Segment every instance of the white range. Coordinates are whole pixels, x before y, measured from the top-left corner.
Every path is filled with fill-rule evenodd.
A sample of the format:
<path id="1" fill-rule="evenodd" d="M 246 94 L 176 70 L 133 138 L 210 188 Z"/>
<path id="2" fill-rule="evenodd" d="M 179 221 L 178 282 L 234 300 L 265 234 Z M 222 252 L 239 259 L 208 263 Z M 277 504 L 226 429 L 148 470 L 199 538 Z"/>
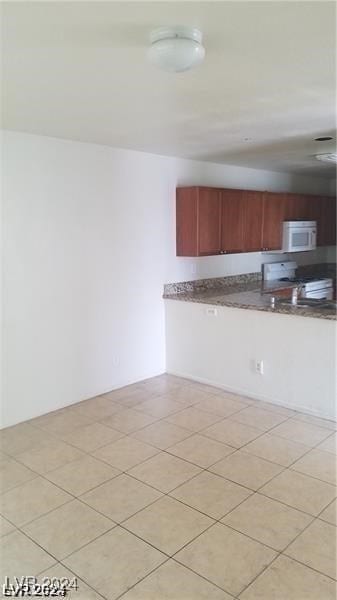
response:
<path id="1" fill-rule="evenodd" d="M 298 284 L 300 287 L 300 296 L 303 298 L 314 298 L 331 300 L 333 297 L 333 282 L 331 278 L 305 277 L 296 276 L 297 263 L 294 261 L 284 261 L 286 262 L 274 263 L 267 263 L 263 264 L 263 275 L 264 281 L 276 281 L 284 283 L 288 282 Z"/>

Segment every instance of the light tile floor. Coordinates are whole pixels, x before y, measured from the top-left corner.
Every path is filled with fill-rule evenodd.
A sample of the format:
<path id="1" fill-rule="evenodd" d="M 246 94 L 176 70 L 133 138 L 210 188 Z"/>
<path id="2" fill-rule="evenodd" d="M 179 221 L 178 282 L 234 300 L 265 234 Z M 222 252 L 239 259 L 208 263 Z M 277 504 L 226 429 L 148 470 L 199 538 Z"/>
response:
<path id="1" fill-rule="evenodd" d="M 6 577 L 28 576 L 77 579 L 78 590 L 71 588 L 67 597 L 77 600 L 233 600 L 336 600 L 336 423 L 247 398 L 229 394 L 219 389 L 167 375 L 163 375 L 43 416 L 0 432 L 0 585 Z"/>

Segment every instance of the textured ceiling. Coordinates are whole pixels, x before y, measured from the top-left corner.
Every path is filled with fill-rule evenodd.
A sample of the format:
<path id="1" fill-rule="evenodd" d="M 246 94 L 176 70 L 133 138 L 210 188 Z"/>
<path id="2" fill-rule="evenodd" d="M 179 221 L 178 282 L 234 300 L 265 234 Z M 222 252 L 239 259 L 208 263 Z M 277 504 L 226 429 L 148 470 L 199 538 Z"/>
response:
<path id="1" fill-rule="evenodd" d="M 3 51 L 3 126 L 10 129 L 163 154 L 259 168 L 332 177 L 335 171 L 333 166 L 320 163 L 313 158 L 314 153 L 335 152 L 335 141 L 320 143 L 312 141 L 316 137 L 326 135 L 336 136 L 335 92 L 336 88 L 336 56 L 335 3 L 323 1 L 261 1 L 212 2 L 2 2 Z M 178 74 L 162 73 L 146 61 L 146 49 L 149 32 L 155 27 L 176 24 L 196 26 L 203 30 L 206 49 L 205 63 L 194 71 Z"/>

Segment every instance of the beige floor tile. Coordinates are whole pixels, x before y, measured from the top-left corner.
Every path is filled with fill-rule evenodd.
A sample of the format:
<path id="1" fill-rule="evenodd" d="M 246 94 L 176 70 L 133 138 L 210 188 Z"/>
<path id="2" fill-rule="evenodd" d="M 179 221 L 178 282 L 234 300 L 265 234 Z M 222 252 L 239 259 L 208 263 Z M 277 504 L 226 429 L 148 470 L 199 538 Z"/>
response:
<path id="1" fill-rule="evenodd" d="M 77 500 L 74 500 L 37 519 L 28 525 L 23 527 L 24 532 L 44 549 L 49 552 L 58 559 L 62 559 L 68 555 L 114 526 L 113 522 Z"/>
<path id="2" fill-rule="evenodd" d="M 80 499 L 99 512 L 110 518 L 118 524 L 133 515 L 161 497 L 161 493 L 145 484 L 127 475 L 123 474 L 83 495 Z"/>
<path id="3" fill-rule="evenodd" d="M 216 388 L 216 395 L 218 395 L 229 400 L 233 400 L 235 402 L 240 402 L 249 405 L 253 403 L 254 401 L 255 400 L 247 396 L 240 394 L 233 393 L 224 389 L 218 388 Z"/>
<path id="4" fill-rule="evenodd" d="M 279 556 L 240 596 L 240 600 L 336 600 L 336 587 L 333 580 L 316 572 L 309 568 L 284 556 Z"/>
<path id="5" fill-rule="evenodd" d="M 337 496 L 337 492 L 336 487 L 303 474 L 290 470 L 286 470 L 280 474 L 262 488 L 260 493 L 280 501 L 295 508 L 316 516 Z"/>
<path id="6" fill-rule="evenodd" d="M 337 526 L 337 502 L 335 499 L 319 516 L 320 519 L 336 526 Z"/>
<path id="7" fill-rule="evenodd" d="M 161 553 L 132 534 L 117 526 L 116 528 L 97 539 L 63 561 L 69 568 L 96 590 L 107 598 L 114 599 L 127 590 L 166 560 L 166 556 Z"/>
<path id="8" fill-rule="evenodd" d="M 57 564 L 47 569 L 39 574 L 38 581 L 42 584 L 48 579 L 59 581 L 64 583 L 67 594 L 66 597 L 67 600 L 104 600 L 104 598 L 92 589 L 72 572 L 60 563 Z"/>
<path id="9" fill-rule="evenodd" d="M 175 557 L 175 559 L 231 594 L 238 595 L 273 559 L 277 555 L 274 551 L 221 524 L 217 523 L 182 550 Z"/>
<path id="10" fill-rule="evenodd" d="M 50 435 L 32 426 L 28 423 L 22 423 L 15 426 L 4 429 L 0 431 L 0 449 L 7 454 L 15 457 L 16 455 L 40 446 L 45 442 L 50 439 Z"/>
<path id="11" fill-rule="evenodd" d="M 15 530 L 15 526 L 9 522 L 3 517 L 0 514 L 0 537 L 1 537 L 10 533 L 14 531 Z"/>
<path id="12" fill-rule="evenodd" d="M 150 506 L 139 512 L 123 523 L 124 527 L 166 554 L 172 555 L 210 526 L 214 521 L 210 518 L 172 498 L 165 496 Z"/>
<path id="13" fill-rule="evenodd" d="M 166 422 L 160 421 L 133 433 L 132 436 L 139 440 L 154 446 L 159 449 L 164 450 L 184 439 L 190 436 L 191 432 L 188 430 Z"/>
<path id="14" fill-rule="evenodd" d="M 252 399 L 251 404 L 251 406 L 255 406 L 260 409 L 272 411 L 276 413 L 278 413 L 287 417 L 294 417 L 298 414 L 300 414 L 298 412 L 280 405 L 265 401 Z"/>
<path id="15" fill-rule="evenodd" d="M 18 526 L 20 526 L 31 521 L 71 500 L 72 496 L 60 489 L 43 478 L 38 477 L 13 489 L 4 494 L 0 498 L 0 511 L 2 515 Z"/>
<path id="16" fill-rule="evenodd" d="M 87 400 L 78 403 L 72 407 L 74 411 L 78 414 L 91 420 L 97 421 L 103 419 L 123 410 L 123 406 L 119 404 L 101 396 L 99 396 L 94 398 Z"/>
<path id="17" fill-rule="evenodd" d="M 131 409 L 127 409 L 122 411 L 112 416 L 107 418 L 102 421 L 103 424 L 123 433 L 126 434 L 136 431 L 145 427 L 155 422 L 157 418 L 142 412 Z"/>
<path id="18" fill-rule="evenodd" d="M 198 390 L 204 393 L 212 395 L 216 395 L 223 392 L 221 388 L 206 384 L 190 380 L 190 386 L 197 390 Z"/>
<path id="19" fill-rule="evenodd" d="M 209 472 L 203 472 L 173 491 L 169 494 L 192 507 L 206 514 L 215 519 L 219 519 L 238 505 L 250 495 L 250 491 L 238 485 Z"/>
<path id="20" fill-rule="evenodd" d="M 159 450 L 147 444 L 129 436 L 127 436 L 115 442 L 107 445 L 99 449 L 92 454 L 96 457 L 108 463 L 121 471 L 125 471 L 153 456 L 159 452 Z"/>
<path id="21" fill-rule="evenodd" d="M 281 551 L 312 521 L 312 517 L 271 499 L 265 497 L 259 494 L 255 494 L 251 496 L 229 514 L 222 519 L 223 523 L 271 547 L 276 550 Z"/>
<path id="22" fill-rule="evenodd" d="M 169 560 L 144 579 L 123 596 L 123 600 L 232 600 L 232 597 L 188 569 L 172 560 Z"/>
<path id="23" fill-rule="evenodd" d="M 209 395 L 209 397 L 196 404 L 195 408 L 221 416 L 226 417 L 231 415 L 247 407 L 248 404 L 239 399 L 235 400 L 228 398 L 216 395 Z"/>
<path id="24" fill-rule="evenodd" d="M 292 465 L 291 469 L 325 481 L 334 485 L 337 483 L 337 457 L 331 453 L 314 449 L 308 453 Z"/>
<path id="25" fill-rule="evenodd" d="M 71 432 L 75 429 L 90 424 L 92 420 L 78 413 L 78 411 L 71 408 L 73 407 L 68 407 L 52 413 L 46 414 L 31 421 L 31 425 L 56 436 L 59 434 L 63 435 L 65 433 Z"/>
<path id="26" fill-rule="evenodd" d="M 194 407 L 189 407 L 175 414 L 170 416 L 165 419 L 166 421 L 185 428 L 193 432 L 197 432 L 202 430 L 219 421 L 223 419 L 221 416 L 199 410 Z"/>
<path id="27" fill-rule="evenodd" d="M 102 397 L 112 400 L 126 407 L 136 406 L 137 404 L 145 401 L 152 397 L 155 393 L 150 390 L 146 389 L 142 384 L 136 384 L 127 386 L 112 391 L 108 393 L 103 395 Z"/>
<path id="28" fill-rule="evenodd" d="M 271 434 L 268 433 L 251 442 L 242 448 L 241 450 L 284 466 L 289 466 L 306 453 L 308 452 L 308 447 L 302 444 L 299 444 L 293 441 L 287 440 Z"/>
<path id="29" fill-rule="evenodd" d="M 139 465 L 129 470 L 130 474 L 140 480 L 156 488 L 165 493 L 169 492 L 179 485 L 190 479 L 194 476 L 201 472 L 201 469 L 192 464 L 174 456 L 164 453 L 160 453 Z"/>
<path id="30" fill-rule="evenodd" d="M 118 475 L 120 471 L 93 457 L 89 456 L 84 457 L 67 464 L 53 471 L 48 472 L 46 476 L 49 480 L 75 496 L 78 496 L 114 477 Z"/>
<path id="31" fill-rule="evenodd" d="M 0 466 L 0 492 L 3 493 L 13 488 L 18 485 L 37 477 L 37 473 L 35 473 L 23 465 L 10 458 L 1 461 Z"/>
<path id="32" fill-rule="evenodd" d="M 291 419 L 273 428 L 273 435 L 277 435 L 284 438 L 312 447 L 322 441 L 332 433 L 325 428 L 320 427 L 307 423 L 293 419 Z"/>
<path id="33" fill-rule="evenodd" d="M 336 549 L 336 544 L 337 532 L 335 526 L 316 519 L 286 550 L 285 554 L 321 572 L 326 575 L 336 579 L 337 560 Z"/>
<path id="34" fill-rule="evenodd" d="M 91 452 L 101 447 L 118 440 L 124 437 L 124 434 L 119 431 L 115 430 L 100 423 L 96 422 L 82 428 L 79 428 L 70 433 L 64 435 L 61 439 L 85 452 Z"/>
<path id="35" fill-rule="evenodd" d="M 315 416 L 302 413 L 298 413 L 294 418 L 297 420 L 303 421 L 320 427 L 324 427 L 333 431 L 337 430 L 337 421 L 326 419 L 320 418 Z"/>
<path id="36" fill-rule="evenodd" d="M 182 380 L 164 379 L 159 379 L 155 377 L 142 383 L 143 389 L 145 389 L 147 393 L 152 393 L 153 395 L 170 393 L 175 391 L 186 385 Z"/>
<path id="37" fill-rule="evenodd" d="M 178 402 L 163 395 L 161 396 L 156 396 L 141 403 L 137 405 L 137 410 L 141 411 L 150 415 L 160 418 L 165 417 L 172 414 L 182 410 L 183 406 Z"/>
<path id="38" fill-rule="evenodd" d="M 232 415 L 232 419 L 243 424 L 251 426 L 261 430 L 262 431 L 267 431 L 288 419 L 288 417 L 275 412 L 262 409 L 258 408 L 255 406 L 250 406 L 245 409 Z"/>
<path id="39" fill-rule="evenodd" d="M 42 474 L 55 469 L 67 463 L 77 459 L 83 456 L 83 452 L 76 448 L 67 444 L 60 440 L 50 440 L 48 444 L 45 444 L 41 447 L 23 453 L 17 456 L 17 460 L 24 464 L 26 467 L 30 468 L 40 474 Z"/>
<path id="40" fill-rule="evenodd" d="M 200 435 L 196 434 L 170 447 L 167 451 L 169 453 L 191 462 L 201 467 L 206 468 L 235 451 L 233 447 Z"/>
<path id="41" fill-rule="evenodd" d="M 19 531 L 15 531 L 1 538 L 0 543 L 0 577 L 1 585 L 4 581 L 6 576 L 13 580 L 14 576 L 19 577 L 23 575 L 29 575 L 34 576 L 43 570 L 47 568 L 56 562 L 54 558 Z"/>
<path id="42" fill-rule="evenodd" d="M 0 465 L 5 461 L 9 460 L 11 457 L 3 452 L 1 450 L 0 453 Z"/>
<path id="43" fill-rule="evenodd" d="M 210 398 L 210 394 L 201 390 L 197 388 L 193 385 L 183 386 L 175 389 L 174 391 L 168 392 L 165 395 L 166 398 L 169 398 L 178 402 L 184 406 L 191 406 L 196 404 L 200 402 L 208 400 Z"/>
<path id="44" fill-rule="evenodd" d="M 324 442 L 319 445 L 317 449 L 320 450 L 333 453 L 333 454 L 337 454 L 337 434 L 333 434 L 328 437 Z"/>
<path id="45" fill-rule="evenodd" d="M 253 490 L 257 490 L 268 481 L 272 479 L 276 475 L 282 471 L 283 467 L 247 453 L 237 451 L 210 467 L 211 471 L 225 478 L 247 487 Z"/>
<path id="46" fill-rule="evenodd" d="M 229 419 L 226 419 L 213 425 L 203 431 L 203 435 L 237 448 L 239 448 L 261 435 L 261 430 L 233 421 Z"/>

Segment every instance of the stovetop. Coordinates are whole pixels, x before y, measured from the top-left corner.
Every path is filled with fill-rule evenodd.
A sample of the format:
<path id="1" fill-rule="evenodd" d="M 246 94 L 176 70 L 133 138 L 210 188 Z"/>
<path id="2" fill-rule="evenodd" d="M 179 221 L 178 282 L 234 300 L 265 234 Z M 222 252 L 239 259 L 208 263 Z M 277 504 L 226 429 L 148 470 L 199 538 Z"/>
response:
<path id="1" fill-rule="evenodd" d="M 298 283 L 307 283 L 315 281 L 321 281 L 325 279 L 325 278 L 310 276 L 312 277 L 284 277 L 279 279 L 279 281 L 283 282 Z"/>

